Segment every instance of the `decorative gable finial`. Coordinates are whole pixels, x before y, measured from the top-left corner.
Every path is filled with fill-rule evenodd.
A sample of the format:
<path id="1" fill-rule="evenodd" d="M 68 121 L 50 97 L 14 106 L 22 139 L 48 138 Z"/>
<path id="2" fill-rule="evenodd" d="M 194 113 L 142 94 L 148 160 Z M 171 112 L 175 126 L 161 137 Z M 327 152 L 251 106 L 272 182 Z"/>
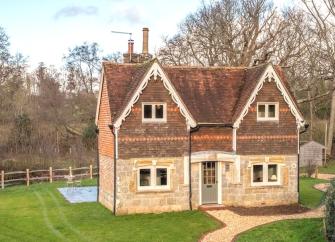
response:
<path id="1" fill-rule="evenodd" d="M 150 74 L 150 79 L 153 75 L 155 81 L 156 80 L 157 80 L 158 75 L 160 78 L 162 77 L 160 71 L 159 72 L 158 68 L 153 68 Z"/>

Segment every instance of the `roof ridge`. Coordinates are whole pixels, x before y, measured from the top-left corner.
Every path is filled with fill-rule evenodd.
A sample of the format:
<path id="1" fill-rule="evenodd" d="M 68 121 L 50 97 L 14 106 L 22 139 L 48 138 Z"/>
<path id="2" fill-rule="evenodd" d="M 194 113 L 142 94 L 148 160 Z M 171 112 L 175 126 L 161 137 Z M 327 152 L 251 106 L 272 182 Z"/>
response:
<path id="1" fill-rule="evenodd" d="M 109 60 L 103 60 L 102 63 L 104 65 L 109 64 L 107 65 L 120 66 L 143 66 L 153 62 L 156 61 L 156 58 L 152 58 L 154 59 L 150 59 L 150 60 L 139 63 L 117 63 L 113 61 Z"/>
<path id="2" fill-rule="evenodd" d="M 182 68 L 189 69 L 230 69 L 247 70 L 257 68 L 269 65 L 272 63 L 262 63 L 262 64 L 254 66 L 205 66 L 187 65 L 175 65 L 177 66 L 171 65 L 162 65 L 163 68 L 167 68 L 184 69 Z"/>

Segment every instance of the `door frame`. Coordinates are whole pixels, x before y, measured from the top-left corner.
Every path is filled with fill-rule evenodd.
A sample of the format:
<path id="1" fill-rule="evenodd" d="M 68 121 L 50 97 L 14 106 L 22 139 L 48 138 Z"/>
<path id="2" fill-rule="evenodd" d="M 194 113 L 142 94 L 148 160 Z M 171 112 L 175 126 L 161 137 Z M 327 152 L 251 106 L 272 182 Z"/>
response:
<path id="1" fill-rule="evenodd" d="M 203 175 L 202 166 L 203 162 L 206 162 L 211 161 L 216 163 L 217 167 L 217 174 L 216 174 L 218 182 L 217 187 L 217 193 L 218 191 L 217 198 L 217 204 L 222 204 L 222 163 L 221 161 L 211 160 L 205 160 L 207 161 L 202 161 L 198 163 L 199 171 L 199 205 L 202 205 L 202 191 Z"/>

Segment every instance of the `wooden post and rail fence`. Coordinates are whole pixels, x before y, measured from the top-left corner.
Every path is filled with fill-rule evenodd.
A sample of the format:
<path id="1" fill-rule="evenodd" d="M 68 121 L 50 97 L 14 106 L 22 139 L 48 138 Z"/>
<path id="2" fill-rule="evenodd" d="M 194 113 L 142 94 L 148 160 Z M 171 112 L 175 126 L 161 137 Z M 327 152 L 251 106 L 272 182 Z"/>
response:
<path id="1" fill-rule="evenodd" d="M 5 187 L 13 185 L 24 184 L 27 186 L 34 182 L 48 181 L 51 183 L 56 180 L 66 180 L 68 175 L 75 178 L 73 179 L 79 179 L 86 178 L 93 179 L 93 177 L 97 176 L 97 168 L 91 165 L 87 167 L 73 168 L 72 167 L 61 169 L 55 169 L 49 166 L 49 169 L 41 170 L 34 170 L 26 169 L 26 171 L 16 171 L 6 172 L 2 169 L 0 174 L 1 178 L 0 181 L 1 183 L 1 189 L 5 189 Z"/>

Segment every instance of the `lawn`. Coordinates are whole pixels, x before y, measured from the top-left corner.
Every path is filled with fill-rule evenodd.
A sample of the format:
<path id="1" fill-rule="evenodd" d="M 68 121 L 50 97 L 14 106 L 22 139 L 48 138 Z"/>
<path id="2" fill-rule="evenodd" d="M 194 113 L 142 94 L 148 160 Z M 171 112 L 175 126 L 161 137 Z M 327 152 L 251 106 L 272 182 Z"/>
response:
<path id="1" fill-rule="evenodd" d="M 304 177 L 300 177 L 300 203 L 304 206 L 305 206 L 309 208 L 315 208 L 320 205 L 323 200 L 324 196 L 324 193 L 320 191 L 313 188 L 314 184 L 329 182 L 324 180 Z"/>
<path id="2" fill-rule="evenodd" d="M 323 167 L 319 167 L 319 173 L 330 174 L 335 174 L 335 160 L 330 160 L 328 164 L 326 165 L 328 166 Z"/>
<path id="3" fill-rule="evenodd" d="M 323 224 L 322 219 L 300 219 L 298 220 L 288 220 L 280 221 L 258 227 L 242 234 L 238 238 L 237 242 L 250 242 L 255 241 L 269 242 L 282 241 L 299 242 L 303 241 L 316 242 L 327 242 L 323 236 Z"/>
<path id="4" fill-rule="evenodd" d="M 326 241 L 323 236 L 323 223 L 322 219 L 301 219 L 297 220 L 287 220 L 276 222 L 269 224 L 257 227 L 251 230 L 247 231 L 243 233 L 239 236 L 237 241 L 240 242 L 249 241 L 247 242 L 260 241 L 259 238 L 262 238 L 262 242 L 284 241 L 297 242 L 303 241 L 318 242 L 324 242 Z M 324 197 L 324 193 L 313 188 L 314 184 L 328 182 L 324 180 L 304 177 L 300 177 L 300 203 L 304 206 L 311 208 L 315 208 L 321 204 Z"/>
<path id="5" fill-rule="evenodd" d="M 57 182 L 52 184 L 36 184 L 29 187 L 19 186 L 0 190 L 0 241 L 196 241 L 205 232 L 219 227 L 218 223 L 204 213 L 196 211 L 190 212 L 191 211 L 168 213 L 139 215 L 117 216 L 113 216 L 110 211 L 97 203 L 68 204 L 55 188 L 64 186 L 63 182 Z M 85 181 L 86 185 L 92 185 L 92 181 Z"/>

